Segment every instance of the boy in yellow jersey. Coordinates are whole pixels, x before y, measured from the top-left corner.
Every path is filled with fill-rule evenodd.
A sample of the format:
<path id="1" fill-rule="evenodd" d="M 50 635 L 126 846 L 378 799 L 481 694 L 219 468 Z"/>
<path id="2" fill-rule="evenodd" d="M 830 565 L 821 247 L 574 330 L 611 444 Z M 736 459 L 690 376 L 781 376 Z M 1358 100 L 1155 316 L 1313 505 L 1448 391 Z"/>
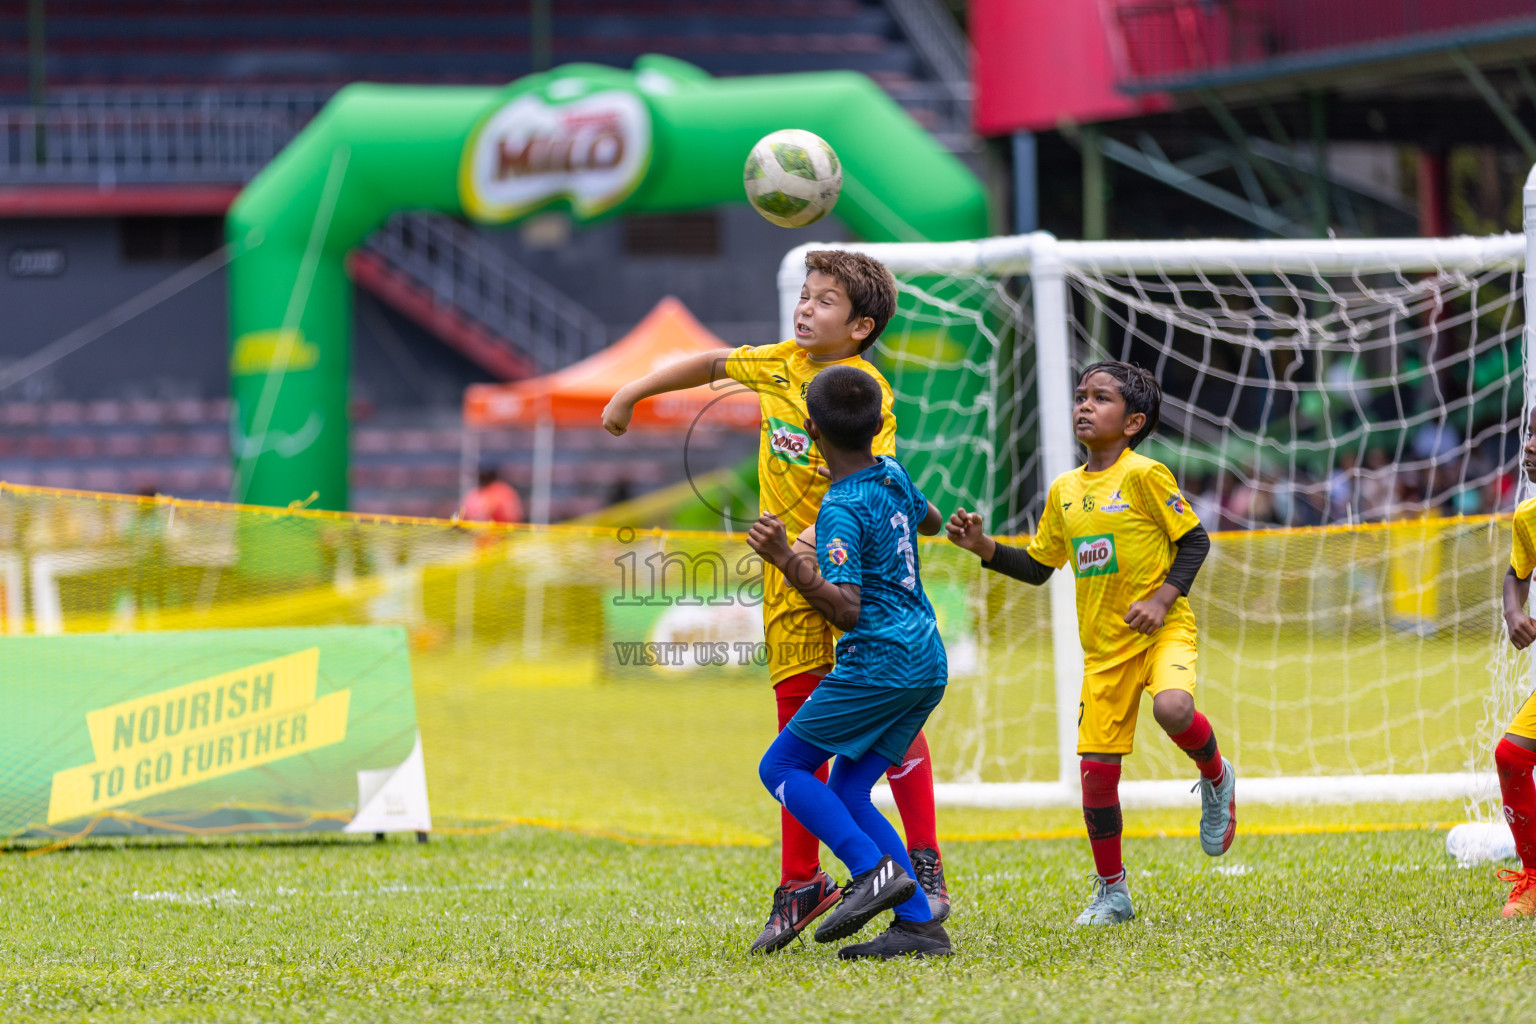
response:
<path id="1" fill-rule="evenodd" d="M 824 462 L 806 430 L 806 393 L 812 379 L 831 366 L 851 366 L 871 375 L 880 386 L 883 422 L 870 448 L 875 456 L 895 455 L 893 397 L 887 381 L 863 356 L 895 313 L 897 294 L 894 278 L 881 263 L 860 253 L 821 249 L 806 255 L 807 276 L 795 312 L 795 338 L 773 345 L 738 348 L 724 356 L 706 352 L 663 367 L 619 390 L 603 412 L 603 426 L 617 436 L 627 429 L 635 404 L 646 397 L 730 378 L 759 394 L 762 420 L 758 466 L 761 512 L 779 517 L 800 550 L 814 551 L 813 526 L 830 481 L 823 473 Z M 835 639 L 831 626 L 773 566 L 765 564 L 763 615 L 769 667 L 781 730 L 833 666 Z M 781 877 L 767 924 L 751 949 L 769 953 L 790 943 L 805 926 L 836 903 L 840 890 L 819 865 L 819 841 L 785 810 L 781 815 Z M 925 735 L 920 732 L 902 762 L 887 773 L 916 873 L 936 921 L 948 915 L 949 901 L 937 845 L 931 767 Z M 817 777 L 825 781 L 828 767 L 822 764 Z"/>
<path id="2" fill-rule="evenodd" d="M 1494 750 L 1505 818 L 1511 829 L 1522 868 L 1516 871 L 1500 870 L 1499 878 L 1515 885 L 1501 914 L 1505 918 L 1536 915 L 1536 786 L 1533 782 L 1533 771 L 1536 767 L 1536 694 L 1531 695 L 1516 714 Z M 1503 581 L 1503 608 L 1511 642 L 1516 650 L 1527 650 L 1536 639 L 1536 621 L 1526 611 L 1532 572 L 1536 567 L 1536 498 L 1521 503 L 1515 512 L 1511 560 Z M 1523 454 L 1523 467 L 1529 479 L 1536 480 L 1536 414 L 1533 414 Z"/>
<path id="3" fill-rule="evenodd" d="M 1209 540 L 1167 467 L 1132 450 L 1157 427 L 1162 393 L 1154 377 L 1141 367 L 1113 360 L 1087 366 L 1076 384 L 1073 433 L 1089 454 L 1086 464 L 1057 478 L 1050 487 L 1037 534 L 1025 550 L 1002 545 L 983 533 L 981 516 L 959 509 L 946 527 L 951 541 L 981 556 L 984 566 L 1035 585 L 1044 584 L 1054 570 L 1070 562 L 1075 571 L 1077 616 L 1085 661 L 1079 713 L 1078 753 L 1081 757 L 1084 814 L 1098 878 L 1093 900 L 1075 922 L 1081 925 L 1115 924 L 1135 917 L 1121 856 L 1120 761 L 1132 748 L 1142 691 L 1152 694 L 1154 719 L 1199 768 L 1202 799 L 1201 840 L 1205 853 L 1216 857 L 1227 851 L 1235 835 L 1235 772 L 1220 754 L 1209 721 L 1195 709 L 1196 627 L 1186 596 L 1209 549 Z"/>

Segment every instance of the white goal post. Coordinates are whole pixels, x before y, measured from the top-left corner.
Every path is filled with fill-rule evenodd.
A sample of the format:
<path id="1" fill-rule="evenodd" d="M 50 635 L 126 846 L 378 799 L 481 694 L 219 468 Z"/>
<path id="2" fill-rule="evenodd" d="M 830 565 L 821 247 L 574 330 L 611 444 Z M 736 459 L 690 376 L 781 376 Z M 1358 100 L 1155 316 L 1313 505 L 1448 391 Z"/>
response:
<path id="1" fill-rule="evenodd" d="M 1153 352 L 1166 391 L 1164 420 L 1187 467 L 1207 465 L 1242 489 L 1284 496 L 1291 520 L 1272 510 L 1236 525 L 1262 529 L 1226 539 L 1316 537 L 1316 545 L 1356 543 L 1352 557 L 1375 567 L 1362 575 L 1332 553 L 1315 555 L 1316 578 L 1244 563 L 1275 610 L 1241 642 L 1266 645 L 1262 657 L 1234 647 L 1222 662 L 1326 680 L 1336 667 L 1342 690 L 1336 759 L 1311 753 L 1304 735 L 1233 737 L 1213 712 L 1224 748 L 1234 749 L 1247 803 L 1463 800 L 1484 808 L 1497 794 L 1490 753 L 1496 730 L 1530 688 L 1529 659 L 1510 654 L 1495 603 L 1507 549 L 1508 495 L 1474 515 L 1462 492 L 1495 495 L 1517 478 L 1521 498 L 1530 488 L 1507 464 L 1515 414 L 1523 427 L 1536 384 L 1529 275 L 1536 238 L 1536 175 L 1525 183 L 1525 234 L 1434 239 L 1063 241 L 1044 232 L 953 243 L 802 245 L 785 254 L 779 273 L 781 337 L 789 337 L 809 249 L 854 248 L 884 261 L 920 307 L 946 307 L 948 294 L 982 295 L 981 281 L 1018 307 L 1017 348 L 974 360 L 973 374 L 1004 375 L 1010 360 L 1033 360 L 1031 394 L 1015 396 L 1013 416 L 1024 425 L 988 456 L 1037 445 L 1037 459 L 1015 489 L 1036 490 L 1082 462 L 1069 424 L 1073 370 L 1089 359 Z M 936 794 L 943 805 L 997 807 L 1078 806 L 1077 705 L 1082 676 L 1072 577 L 1059 571 L 1047 587 L 1054 735 L 1027 763 L 994 744 L 956 769 L 935 754 Z M 1283 636 L 1289 591 L 1322 587 L 1322 579 L 1343 595 L 1305 620 L 1297 649 L 1317 663 L 1299 668 Z M 1187 779 L 1128 781 L 1121 789 L 1127 807 L 1195 804 Z M 1233 696 L 1233 714 L 1301 715 L 1278 684 L 1268 697 Z M 1383 581 L 1425 572 L 1440 580 L 1407 605 L 1367 578 L 1375 571 Z M 1419 686 L 1401 659 L 1431 659 L 1454 685 Z M 1410 566 L 1381 537 L 1414 530 L 1444 532 L 1418 543 Z M 993 424 L 1007 398 L 991 390 L 974 400 Z M 1360 494 L 1384 480 L 1390 511 L 1378 514 Z M 1254 771 L 1245 771 L 1243 752 L 1249 737 L 1268 744 Z M 1523 361 L 1524 375 L 1488 376 L 1500 359 Z M 1322 522 L 1293 527 L 1306 500 L 1321 508 Z M 1031 533 L 1035 515 L 1021 503 L 1011 532 Z M 1397 471 L 1401 466 L 1423 481 L 1417 505 Z M 1396 691 L 1442 706 L 1391 707 Z M 1482 723 L 1452 740 L 1445 717 Z M 995 490 L 970 499 L 997 509 L 1010 498 Z M 1409 391 L 1432 397 L 1412 410 L 1401 399 Z M 1254 371 L 1247 360 L 1267 361 L 1283 347 L 1285 358 Z M 1248 406 L 1250 394 L 1274 405 L 1256 414 Z M 1368 657 L 1380 664 L 1381 685 L 1369 677 Z M 1380 724 L 1360 717 L 1366 707 L 1380 709 Z M 1305 366 L 1306 381 L 1281 375 Z M 879 356 L 903 339 L 885 338 Z M 1470 540 L 1473 522 L 1491 524 Z"/>

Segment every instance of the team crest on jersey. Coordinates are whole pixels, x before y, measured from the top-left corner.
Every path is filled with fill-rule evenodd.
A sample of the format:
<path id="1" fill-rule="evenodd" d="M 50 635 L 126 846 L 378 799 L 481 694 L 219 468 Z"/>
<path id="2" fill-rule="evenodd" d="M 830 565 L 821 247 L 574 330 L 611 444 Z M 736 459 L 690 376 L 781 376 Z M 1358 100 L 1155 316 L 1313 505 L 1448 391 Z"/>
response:
<path id="1" fill-rule="evenodd" d="M 769 416 L 770 431 L 768 441 L 770 451 L 779 458 L 801 465 L 809 464 L 811 442 L 809 436 L 801 429 L 788 422 Z"/>
<path id="2" fill-rule="evenodd" d="M 848 548 L 845 542 L 839 538 L 833 538 L 826 543 L 826 553 L 829 560 L 835 565 L 841 566 L 846 563 L 848 556 Z"/>
<path id="3" fill-rule="evenodd" d="M 1174 492 L 1174 494 L 1168 498 L 1165 504 L 1169 507 L 1173 509 L 1176 515 L 1183 515 L 1187 507 L 1186 502 L 1178 492 Z"/>
<path id="4" fill-rule="evenodd" d="M 1115 542 L 1113 534 L 1101 534 L 1072 539 L 1074 564 L 1078 578 L 1115 574 L 1119 571 Z"/>
<path id="5" fill-rule="evenodd" d="M 1129 510 L 1131 506 L 1124 500 L 1120 489 L 1117 488 L 1112 494 L 1108 502 L 1100 506 L 1100 511 L 1107 513 L 1119 513 Z"/>

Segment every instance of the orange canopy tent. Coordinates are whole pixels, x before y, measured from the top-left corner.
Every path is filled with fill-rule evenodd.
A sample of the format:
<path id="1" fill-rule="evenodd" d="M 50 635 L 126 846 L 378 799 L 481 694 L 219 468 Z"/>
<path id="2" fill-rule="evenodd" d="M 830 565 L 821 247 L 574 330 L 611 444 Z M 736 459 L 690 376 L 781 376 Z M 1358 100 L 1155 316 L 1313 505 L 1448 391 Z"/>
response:
<path id="1" fill-rule="evenodd" d="M 465 426 L 472 429 L 549 424 L 554 426 L 600 428 L 602 410 L 620 387 L 672 362 L 703 352 L 727 353 L 731 348 L 696 320 L 680 300 L 670 296 L 661 300 L 627 335 L 599 353 L 554 373 L 513 383 L 473 385 L 466 390 L 464 405 Z M 760 422 L 758 396 L 738 386 L 718 383 L 648 398 L 636 406 L 631 428 L 688 429 L 697 421 L 711 429 L 758 430 Z"/>
<path id="2" fill-rule="evenodd" d="M 601 412 L 618 389 L 660 367 L 700 352 L 728 353 L 730 347 L 700 324 L 678 298 L 666 297 L 624 337 L 593 356 L 548 375 L 510 383 L 472 385 L 465 392 L 463 472 L 467 491 L 477 456 L 476 431 L 513 426 L 534 426 L 533 491 L 530 503 L 530 520 L 535 523 L 548 522 L 554 427 L 601 428 Z M 760 420 L 758 396 L 728 380 L 649 398 L 637 403 L 630 429 L 689 429 L 697 423 L 709 429 L 759 430 Z"/>

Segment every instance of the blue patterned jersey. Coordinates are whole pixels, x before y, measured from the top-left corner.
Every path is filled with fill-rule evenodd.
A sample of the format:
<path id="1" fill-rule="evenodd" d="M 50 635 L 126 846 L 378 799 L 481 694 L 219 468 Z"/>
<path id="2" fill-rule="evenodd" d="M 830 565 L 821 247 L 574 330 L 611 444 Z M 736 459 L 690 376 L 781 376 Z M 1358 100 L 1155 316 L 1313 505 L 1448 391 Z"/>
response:
<path id="1" fill-rule="evenodd" d="M 838 641 L 833 676 L 843 681 L 894 687 L 929 687 L 947 683 L 947 661 L 933 610 L 921 585 L 915 530 L 926 516 L 928 503 L 899 462 L 891 456 L 880 456 L 877 464 L 832 483 L 822 501 L 815 527 L 820 572 L 829 582 L 858 584 L 861 588 L 861 611 L 857 624 Z"/>

